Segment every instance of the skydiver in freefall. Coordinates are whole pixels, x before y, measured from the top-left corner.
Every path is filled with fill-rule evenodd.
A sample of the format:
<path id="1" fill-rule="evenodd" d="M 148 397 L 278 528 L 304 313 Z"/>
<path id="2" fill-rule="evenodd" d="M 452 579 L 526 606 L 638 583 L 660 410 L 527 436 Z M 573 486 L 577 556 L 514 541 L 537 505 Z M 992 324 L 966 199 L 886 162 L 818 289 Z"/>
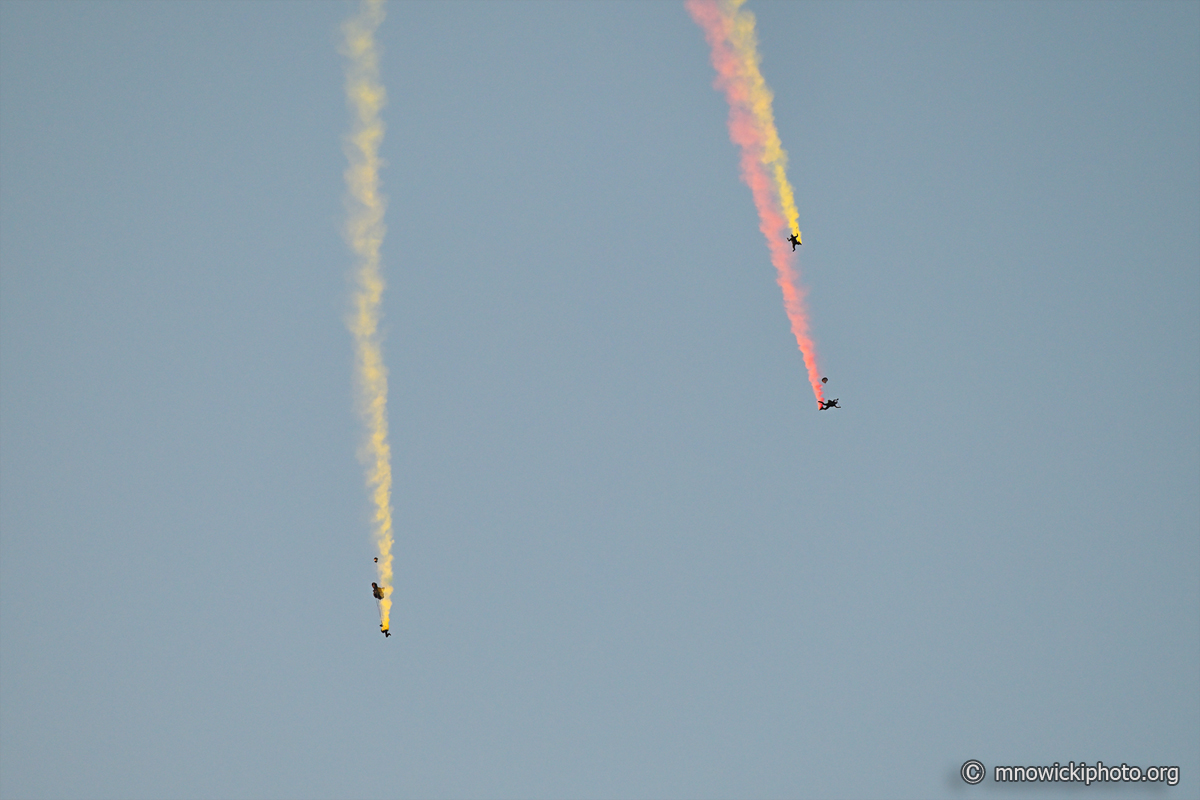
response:
<path id="1" fill-rule="evenodd" d="M 374 582 L 372 582 L 372 586 L 373 596 L 378 600 L 384 600 L 384 587 L 380 587 Z M 388 628 L 384 628 L 381 622 L 381 631 L 386 637 L 390 637 L 390 632 Z M 381 607 L 381 614 L 382 612 L 382 605 Z"/>

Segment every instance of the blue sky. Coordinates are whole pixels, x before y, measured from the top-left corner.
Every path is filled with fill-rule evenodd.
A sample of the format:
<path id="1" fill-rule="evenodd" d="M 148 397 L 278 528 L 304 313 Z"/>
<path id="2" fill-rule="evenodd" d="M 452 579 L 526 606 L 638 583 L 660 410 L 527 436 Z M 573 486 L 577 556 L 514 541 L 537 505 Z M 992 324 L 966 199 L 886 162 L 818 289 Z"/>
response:
<path id="1" fill-rule="evenodd" d="M 1067 790 L 963 785 L 958 766 L 1093 761 L 1182 767 L 1178 796 L 1194 794 L 1200 763 L 1200 11 L 1198 3 L 751 3 L 805 236 L 800 260 L 822 369 L 843 410 L 817 413 L 787 322 L 701 33 L 679 3 L 393 3 L 379 34 L 387 92 L 385 302 L 397 536 L 392 639 L 379 636 L 345 317 L 352 258 L 341 237 L 346 110 L 337 28 L 357 7 L 339 3 L 69 3 L 0 2 L 0 793 L 5 797 L 1059 797 Z"/>

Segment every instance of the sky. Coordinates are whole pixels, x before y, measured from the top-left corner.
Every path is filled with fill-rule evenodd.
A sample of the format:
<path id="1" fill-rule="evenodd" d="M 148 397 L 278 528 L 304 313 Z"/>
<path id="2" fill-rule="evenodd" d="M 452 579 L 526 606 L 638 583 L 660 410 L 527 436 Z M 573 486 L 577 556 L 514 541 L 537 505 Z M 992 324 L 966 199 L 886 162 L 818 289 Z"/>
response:
<path id="1" fill-rule="evenodd" d="M 381 637 L 369 584 L 375 577 L 348 328 L 354 259 L 344 239 L 347 108 L 339 27 L 358 6 L 331 2 L 0 2 L 0 796 L 6 798 L 1075 797 L 1080 787 L 965 785 L 959 766 L 1087 763 L 1180 766 L 1179 786 L 1090 786 L 1096 796 L 1195 796 L 1200 778 L 1200 3 L 751 3 L 804 235 L 799 260 L 821 372 L 842 409 L 817 412 L 781 299 L 702 34 L 680 3 L 394 2 L 380 28 L 385 214 L 383 322 L 395 520 L 392 638 Z"/>

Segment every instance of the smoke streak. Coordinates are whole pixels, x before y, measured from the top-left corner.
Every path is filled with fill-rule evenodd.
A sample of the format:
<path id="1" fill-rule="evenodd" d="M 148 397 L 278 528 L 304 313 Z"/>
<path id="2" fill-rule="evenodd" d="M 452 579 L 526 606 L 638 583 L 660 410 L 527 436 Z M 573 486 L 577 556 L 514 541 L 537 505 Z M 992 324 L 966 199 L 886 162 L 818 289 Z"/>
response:
<path id="1" fill-rule="evenodd" d="M 728 125 L 731 139 L 741 150 L 740 166 L 742 179 L 750 188 L 760 220 L 760 229 L 766 239 L 791 328 L 803 357 L 811 386 L 818 403 L 824 398 L 817 365 L 815 344 L 810 335 L 804 288 L 793 265 L 795 258 L 786 239 L 788 232 L 800 238 L 798 215 L 792 188 L 786 177 L 787 157 L 775 126 L 772 107 L 773 96 L 760 71 L 754 15 L 739 8 L 745 0 L 687 0 L 686 9 L 704 32 L 711 49 L 711 60 L 718 74 L 714 86 L 725 94 L 730 109 Z"/>
<path id="2" fill-rule="evenodd" d="M 385 232 L 383 217 L 387 199 L 380 190 L 378 150 L 385 130 L 379 114 L 387 99 L 379 79 L 378 56 L 373 34 L 384 18 L 383 0 L 364 0 L 358 14 L 343 24 L 341 52 L 346 58 L 346 94 L 353 121 L 344 148 L 349 164 L 344 176 L 348 190 L 345 237 L 356 258 L 356 285 L 347 326 L 354 338 L 356 401 L 365 432 L 358 453 L 364 467 L 367 486 L 375 506 L 371 533 L 378 550 L 378 583 L 384 590 L 384 597 L 379 603 L 382 630 L 389 629 L 392 583 L 392 541 L 391 473 L 387 415 L 387 372 L 382 355 L 379 328 L 380 306 L 384 283 L 380 267 L 380 251 Z"/>

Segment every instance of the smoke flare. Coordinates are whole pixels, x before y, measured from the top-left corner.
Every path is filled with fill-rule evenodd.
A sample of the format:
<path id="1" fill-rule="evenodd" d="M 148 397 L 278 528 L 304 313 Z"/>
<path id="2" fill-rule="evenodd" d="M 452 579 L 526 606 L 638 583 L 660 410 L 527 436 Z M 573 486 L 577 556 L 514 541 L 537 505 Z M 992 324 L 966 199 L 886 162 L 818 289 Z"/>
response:
<path id="1" fill-rule="evenodd" d="M 787 156 L 775 126 L 772 107 L 773 96 L 761 74 L 754 15 L 740 8 L 745 0 L 687 0 L 686 9 L 704 32 L 711 49 L 711 59 L 717 74 L 714 86 L 725 94 L 730 110 L 728 123 L 731 139 L 741 150 L 740 166 L 742 179 L 750 188 L 760 220 L 760 229 L 766 239 L 791 328 L 803 357 L 811 386 L 819 405 L 823 398 L 823 390 L 817 365 L 815 344 L 810 334 L 805 296 L 785 234 L 789 232 L 799 239 L 800 233 L 793 189 L 786 178 Z"/>
<path id="2" fill-rule="evenodd" d="M 347 188 L 345 237 L 356 258 L 353 306 L 346 323 L 354 338 L 356 403 L 365 430 L 358 453 L 374 505 L 371 533 L 378 550 L 378 582 L 385 594 L 379 603 L 382 630 L 389 629 L 392 585 L 392 543 L 391 472 L 387 414 L 387 372 L 382 356 L 379 326 L 381 296 L 385 285 L 380 268 L 380 252 L 385 232 L 383 220 L 387 200 L 380 190 L 379 170 L 382 164 L 378 152 L 385 129 L 379 115 L 387 100 L 379 78 L 378 55 L 373 34 L 384 19 L 383 0 L 364 0 L 358 13 L 342 26 L 343 40 L 339 51 L 346 57 L 346 94 L 353 121 L 344 148 L 349 164 L 344 176 Z"/>

